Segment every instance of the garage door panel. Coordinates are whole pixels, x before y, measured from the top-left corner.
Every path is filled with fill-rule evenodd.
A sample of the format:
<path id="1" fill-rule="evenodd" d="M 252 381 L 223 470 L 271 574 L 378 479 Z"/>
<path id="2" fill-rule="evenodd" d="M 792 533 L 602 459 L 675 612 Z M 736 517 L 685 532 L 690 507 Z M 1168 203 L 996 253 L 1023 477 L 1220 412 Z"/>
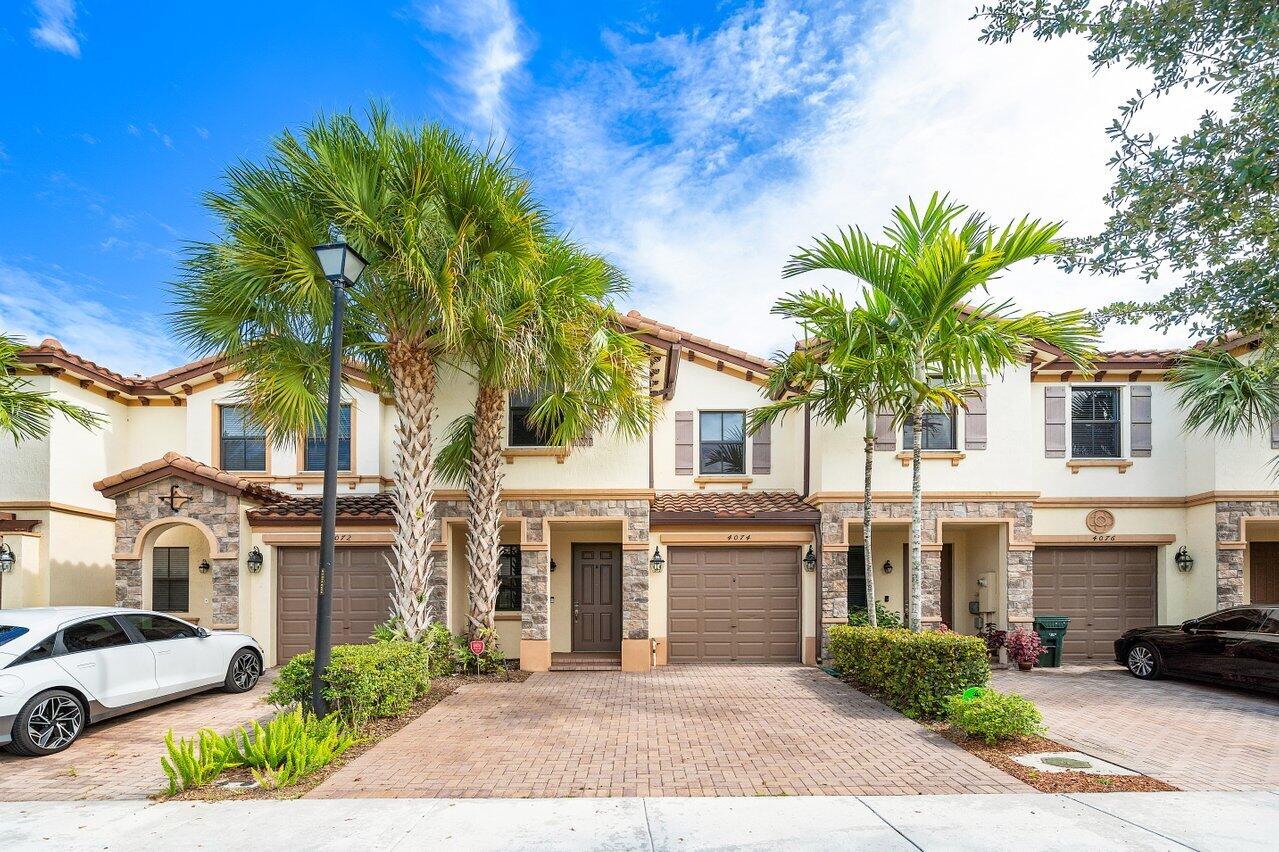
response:
<path id="1" fill-rule="evenodd" d="M 332 634 L 334 643 L 360 643 L 368 641 L 375 627 L 386 620 L 389 614 L 389 596 L 393 589 L 389 561 L 390 551 L 385 548 L 346 547 L 335 551 L 332 593 Z M 277 578 L 277 656 L 281 661 L 313 648 L 314 642 L 315 597 L 318 580 L 318 548 L 282 548 L 279 552 Z"/>
<path id="2" fill-rule="evenodd" d="M 799 600 L 800 578 L 799 551 L 795 548 L 688 548 L 670 548 L 669 555 L 668 647 L 670 659 L 675 662 L 702 661 L 793 661 L 799 657 Z"/>
<path id="3" fill-rule="evenodd" d="M 1063 656 L 1067 661 L 1109 660 L 1113 655 L 1113 641 L 1126 630 L 1155 623 L 1155 551 L 1150 547 L 1045 547 L 1036 549 L 1034 563 L 1034 610 L 1037 615 L 1070 615 L 1071 621 L 1063 648 Z"/>

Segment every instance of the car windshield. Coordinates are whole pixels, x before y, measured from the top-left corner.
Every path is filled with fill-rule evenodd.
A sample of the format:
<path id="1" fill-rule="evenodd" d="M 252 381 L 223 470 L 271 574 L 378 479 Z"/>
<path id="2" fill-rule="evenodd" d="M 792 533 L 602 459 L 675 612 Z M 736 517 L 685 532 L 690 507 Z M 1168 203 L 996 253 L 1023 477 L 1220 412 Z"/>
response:
<path id="1" fill-rule="evenodd" d="M 0 646 L 6 645 L 5 644 L 20 637 L 28 632 L 27 628 L 18 626 L 0 625 Z"/>

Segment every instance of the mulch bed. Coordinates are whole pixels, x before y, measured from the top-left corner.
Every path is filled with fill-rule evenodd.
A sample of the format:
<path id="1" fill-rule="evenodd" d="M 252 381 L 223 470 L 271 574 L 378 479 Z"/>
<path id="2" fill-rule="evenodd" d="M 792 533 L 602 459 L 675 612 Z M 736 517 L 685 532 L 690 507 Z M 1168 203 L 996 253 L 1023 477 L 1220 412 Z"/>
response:
<path id="1" fill-rule="evenodd" d="M 412 704 L 408 710 L 398 717 L 373 720 L 362 728 L 359 741 L 340 758 L 329 765 L 303 778 L 297 784 L 278 790 L 271 790 L 258 787 L 230 788 L 215 786 L 227 782 L 253 782 L 253 776 L 249 768 L 240 768 L 224 772 L 213 785 L 181 792 L 171 797 L 162 791 L 150 797 L 158 801 L 216 801 L 266 799 L 296 799 L 304 796 L 345 764 L 366 752 L 383 740 L 393 735 L 425 713 L 465 684 L 502 682 L 519 683 L 528 679 L 531 673 L 512 668 L 503 673 L 488 675 L 460 675 L 432 680 L 430 692 Z"/>
<path id="2" fill-rule="evenodd" d="M 930 728 L 986 762 L 1015 777 L 1039 791 L 1049 793 L 1142 792 L 1175 791 L 1179 789 L 1156 779 L 1142 775 L 1098 775 L 1071 771 L 1051 773 L 1039 771 L 1011 760 L 1012 756 L 1049 752 L 1075 751 L 1076 749 L 1039 736 L 1029 736 L 987 745 L 984 740 L 972 738 L 944 723 L 928 723 Z"/>

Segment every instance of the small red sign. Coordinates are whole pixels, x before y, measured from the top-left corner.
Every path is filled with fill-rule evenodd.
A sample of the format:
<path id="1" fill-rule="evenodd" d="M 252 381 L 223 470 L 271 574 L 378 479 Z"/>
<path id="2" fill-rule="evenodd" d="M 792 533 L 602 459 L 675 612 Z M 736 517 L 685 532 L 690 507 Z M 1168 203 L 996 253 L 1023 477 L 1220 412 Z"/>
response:
<path id="1" fill-rule="evenodd" d="M 477 657 L 482 655 L 485 650 L 485 642 L 482 640 L 472 640 L 469 644 L 470 651 Z"/>

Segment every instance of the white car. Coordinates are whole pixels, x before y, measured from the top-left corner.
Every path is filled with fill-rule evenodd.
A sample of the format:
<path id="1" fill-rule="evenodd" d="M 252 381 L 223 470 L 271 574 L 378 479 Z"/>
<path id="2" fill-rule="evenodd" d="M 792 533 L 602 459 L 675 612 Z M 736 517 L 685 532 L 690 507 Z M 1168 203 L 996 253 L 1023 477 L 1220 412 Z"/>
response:
<path id="1" fill-rule="evenodd" d="M 54 754 L 70 746 L 88 724 L 217 687 L 237 694 L 255 687 L 263 670 L 263 651 L 257 642 L 245 633 L 212 632 L 161 613 L 111 607 L 50 607 L 0 610 L 0 745 L 17 754 L 35 756 Z"/>

